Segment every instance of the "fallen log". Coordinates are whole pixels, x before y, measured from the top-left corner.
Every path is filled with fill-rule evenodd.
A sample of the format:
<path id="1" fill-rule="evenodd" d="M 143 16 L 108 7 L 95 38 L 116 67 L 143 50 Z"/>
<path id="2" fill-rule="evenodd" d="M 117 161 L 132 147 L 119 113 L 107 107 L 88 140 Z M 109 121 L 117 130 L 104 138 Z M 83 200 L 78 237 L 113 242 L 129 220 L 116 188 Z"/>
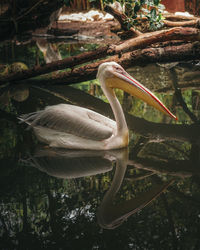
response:
<path id="1" fill-rule="evenodd" d="M 165 25 L 165 26 L 170 27 L 195 27 L 200 28 L 200 19 L 194 19 L 196 20 L 182 21 L 175 21 L 163 20 L 163 21 Z"/>
<path id="2" fill-rule="evenodd" d="M 187 17 L 180 15 L 165 15 L 165 18 L 172 20 L 177 20 L 175 21 L 163 20 L 164 24 L 169 27 L 178 27 L 167 30 L 164 30 L 146 33 L 144 34 L 137 30 L 133 28 L 128 29 L 127 23 L 129 18 L 124 14 L 107 5 L 105 8 L 105 11 L 114 16 L 118 20 L 121 25 L 122 29 L 126 31 L 131 31 L 133 38 L 127 40 L 123 43 L 121 45 L 117 45 L 113 47 L 114 53 L 130 51 L 137 48 L 143 48 L 154 43 L 172 40 L 196 41 L 200 41 L 200 33 L 198 29 L 193 28 L 178 28 L 181 27 L 195 27 L 200 28 L 200 19 L 193 17 Z M 137 20 L 148 21 L 147 17 L 140 17 L 138 16 Z"/>
<path id="3" fill-rule="evenodd" d="M 185 60 L 191 60 L 200 59 L 200 42 L 193 42 L 195 43 L 181 44 L 183 45 L 150 48 L 124 53 L 120 58 L 116 55 L 100 61 L 93 63 L 77 68 L 72 71 L 68 72 L 62 72 L 56 75 L 53 79 L 51 78 L 42 79 L 28 80 L 27 79 L 26 84 L 46 85 L 49 84 L 73 84 L 95 79 L 98 67 L 101 63 L 105 62 L 114 61 L 122 65 L 126 69 L 135 65 L 144 65 L 149 63 L 162 62 L 169 62 Z"/>
<path id="4" fill-rule="evenodd" d="M 60 70 L 67 68 L 72 68 L 75 66 L 106 56 L 109 46 L 104 46 L 106 47 L 101 47 L 97 49 L 94 51 L 86 52 L 79 55 L 66 58 L 62 60 L 56 61 L 40 66 L 36 66 L 28 70 L 23 70 L 19 72 L 13 73 L 5 77 L 1 77 L 0 80 L 0 84 L 2 84 L 6 82 L 19 81 L 45 74 L 55 71 Z"/>
<path id="5" fill-rule="evenodd" d="M 132 38 L 126 41 L 119 45 L 116 45 L 111 48 L 112 49 L 112 53 L 118 53 L 130 51 L 137 48 L 143 48 L 154 43 L 162 42 L 167 41 L 173 40 L 194 41 L 200 41 L 200 32 L 198 29 L 194 28 L 184 27 L 186 28 L 180 27 L 177 27 L 166 30 L 157 31 L 143 34 L 135 38 Z"/>
<path id="6" fill-rule="evenodd" d="M 183 41 L 181 40 L 188 41 L 200 41 L 200 33 L 198 29 L 192 28 L 187 28 L 177 27 L 172 29 L 159 31 L 143 34 L 135 38 L 130 39 L 118 45 L 109 46 L 101 47 L 93 51 L 83 53 L 79 55 L 70 57 L 41 66 L 37 66 L 30 69 L 15 73 L 5 77 L 0 78 L 0 85 L 6 82 L 19 81 L 27 79 L 34 77 L 51 72 L 68 68 L 72 68 L 78 65 L 85 63 L 105 57 L 109 55 L 118 54 L 122 52 L 125 52 L 140 48 L 141 49 L 146 47 L 151 44 L 165 41 L 176 40 Z M 114 56 L 114 60 L 117 60 L 118 56 L 115 58 Z"/>
<path id="7" fill-rule="evenodd" d="M 177 15 L 170 13 L 164 13 L 163 16 L 165 19 L 173 21 L 181 21 L 192 20 L 196 20 L 200 18 L 198 17 L 196 17 L 191 15 L 187 16 L 183 15 Z"/>

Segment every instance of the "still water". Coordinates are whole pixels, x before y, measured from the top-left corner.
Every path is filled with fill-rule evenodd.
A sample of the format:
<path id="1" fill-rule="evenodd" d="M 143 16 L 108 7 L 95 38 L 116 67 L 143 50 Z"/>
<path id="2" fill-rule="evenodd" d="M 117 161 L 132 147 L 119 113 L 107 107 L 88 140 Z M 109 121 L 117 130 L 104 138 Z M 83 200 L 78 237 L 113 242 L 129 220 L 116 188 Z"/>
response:
<path id="1" fill-rule="evenodd" d="M 0 90 L 1 119 L 0 151 L 0 249 L 121 249 L 200 249 L 200 159 L 199 155 L 200 129 L 199 121 L 200 117 L 200 94 L 199 89 L 200 71 L 199 62 L 181 62 L 170 64 L 158 64 L 132 68 L 128 70 L 133 76 L 149 88 L 155 91 L 169 109 L 178 116 L 178 122 L 173 121 L 139 101 L 117 90 L 117 95 L 126 113 L 127 122 L 130 129 L 130 145 L 128 149 L 109 151 L 88 151 L 51 149 L 38 142 L 31 130 L 26 130 L 27 126 L 18 122 L 17 117 L 22 114 L 42 109 L 46 106 L 61 103 L 69 103 L 86 107 L 108 116 L 112 118 L 112 112 L 100 88 L 95 80 L 70 86 L 28 86 L 24 83 L 16 86 L 3 86 Z M 2 59 L 1 57 L 2 72 L 7 70 L 6 65 L 18 60 L 29 66 L 53 59 L 44 57 L 41 43 L 37 47 L 34 42 L 28 45 L 21 45 L 7 44 L 1 47 Z M 53 49 L 56 55 L 51 56 L 55 58 L 64 57 L 84 51 L 95 48 L 95 44 L 90 45 L 86 44 L 71 45 L 62 43 Z"/>

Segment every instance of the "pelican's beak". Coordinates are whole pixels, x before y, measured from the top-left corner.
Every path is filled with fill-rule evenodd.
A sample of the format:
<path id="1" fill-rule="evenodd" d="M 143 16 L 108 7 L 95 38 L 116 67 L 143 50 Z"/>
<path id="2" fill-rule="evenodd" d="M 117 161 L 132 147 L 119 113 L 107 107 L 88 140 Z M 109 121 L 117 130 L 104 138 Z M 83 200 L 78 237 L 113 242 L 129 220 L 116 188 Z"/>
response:
<path id="1" fill-rule="evenodd" d="M 176 120 L 177 120 L 177 117 L 171 113 L 165 105 L 148 89 L 131 76 L 126 72 L 124 71 L 123 73 L 113 72 L 114 76 L 110 78 L 107 78 L 106 83 L 110 88 L 118 88 L 142 100 L 153 107 Z"/>

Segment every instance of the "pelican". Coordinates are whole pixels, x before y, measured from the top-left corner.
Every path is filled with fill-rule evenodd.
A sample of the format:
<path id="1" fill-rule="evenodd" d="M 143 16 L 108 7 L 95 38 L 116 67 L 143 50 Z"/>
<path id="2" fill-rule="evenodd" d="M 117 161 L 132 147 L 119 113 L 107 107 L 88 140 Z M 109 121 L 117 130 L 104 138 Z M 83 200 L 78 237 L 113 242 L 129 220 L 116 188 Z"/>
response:
<path id="1" fill-rule="evenodd" d="M 85 108 L 67 104 L 61 104 L 52 106 L 48 106 L 43 110 L 23 115 L 19 119 L 32 127 L 38 139 L 51 147 L 55 147 L 73 149 L 107 150 L 123 148 L 127 146 L 129 142 L 129 132 L 122 108 L 114 92 L 114 88 L 122 89 L 133 96 L 137 97 L 172 118 L 177 119 L 153 93 L 127 73 L 120 65 L 115 62 L 107 62 L 101 64 L 98 69 L 97 77 L 101 85 L 101 87 L 111 106 L 114 115 L 115 121 L 91 110 Z"/>

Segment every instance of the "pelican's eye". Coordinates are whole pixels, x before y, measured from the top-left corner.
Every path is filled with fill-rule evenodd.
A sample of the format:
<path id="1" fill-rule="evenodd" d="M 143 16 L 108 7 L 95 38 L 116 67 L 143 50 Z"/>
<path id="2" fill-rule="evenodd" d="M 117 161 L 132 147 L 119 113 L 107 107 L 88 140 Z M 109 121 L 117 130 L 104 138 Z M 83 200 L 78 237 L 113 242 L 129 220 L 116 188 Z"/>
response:
<path id="1" fill-rule="evenodd" d="M 116 72 L 121 73 L 121 74 L 124 73 L 124 69 L 119 66 L 115 66 L 114 68 Z"/>

